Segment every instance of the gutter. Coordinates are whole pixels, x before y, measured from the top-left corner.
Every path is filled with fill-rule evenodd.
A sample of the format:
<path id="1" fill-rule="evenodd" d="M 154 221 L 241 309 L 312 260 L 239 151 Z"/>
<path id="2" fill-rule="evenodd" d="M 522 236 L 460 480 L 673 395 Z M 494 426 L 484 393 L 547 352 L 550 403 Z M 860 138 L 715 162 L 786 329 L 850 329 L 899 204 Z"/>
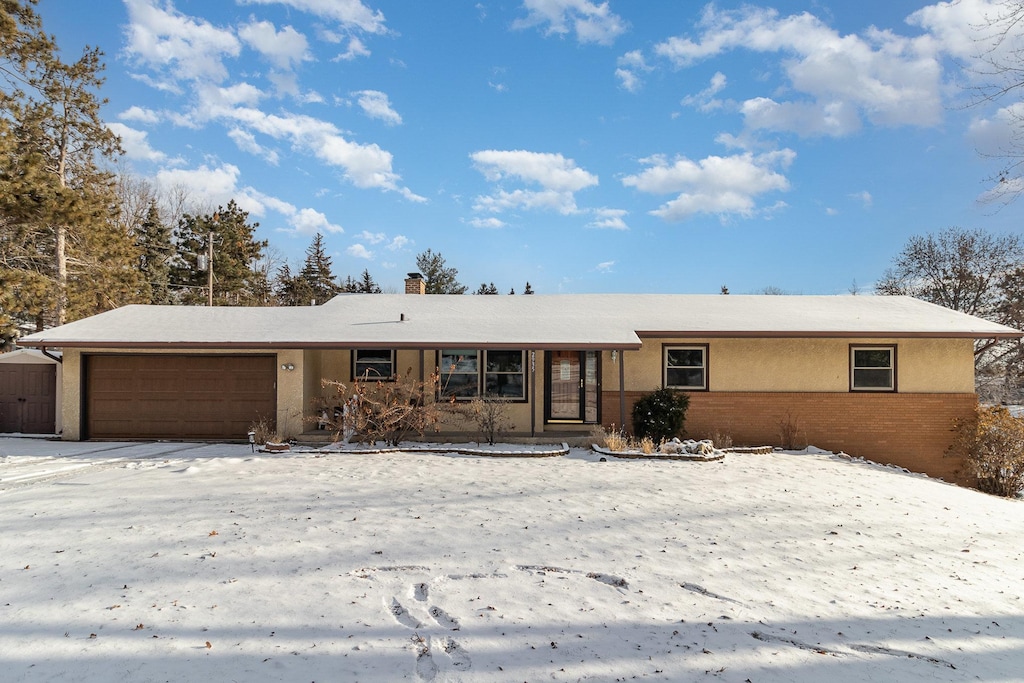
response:
<path id="1" fill-rule="evenodd" d="M 57 356 L 51 353 L 47 350 L 45 346 L 41 346 L 40 349 L 41 353 L 47 357 L 55 361 L 60 364 L 64 363 L 61 356 Z"/>

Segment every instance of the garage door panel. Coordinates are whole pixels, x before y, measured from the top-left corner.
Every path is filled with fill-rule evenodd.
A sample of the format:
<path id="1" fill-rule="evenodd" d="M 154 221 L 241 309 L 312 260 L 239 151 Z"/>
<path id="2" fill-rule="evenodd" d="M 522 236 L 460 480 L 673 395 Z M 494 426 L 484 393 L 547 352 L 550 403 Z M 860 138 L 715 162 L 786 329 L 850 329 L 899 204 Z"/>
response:
<path id="1" fill-rule="evenodd" d="M 56 367 L 52 364 L 0 364 L 0 432 L 13 432 L 51 434 L 55 432 L 56 392 Z"/>
<path id="2" fill-rule="evenodd" d="M 86 412 L 87 436 L 91 438 L 165 438 L 244 439 L 250 424 L 260 416 L 276 416 L 276 358 L 272 356 L 112 355 L 87 356 L 86 395 Z"/>

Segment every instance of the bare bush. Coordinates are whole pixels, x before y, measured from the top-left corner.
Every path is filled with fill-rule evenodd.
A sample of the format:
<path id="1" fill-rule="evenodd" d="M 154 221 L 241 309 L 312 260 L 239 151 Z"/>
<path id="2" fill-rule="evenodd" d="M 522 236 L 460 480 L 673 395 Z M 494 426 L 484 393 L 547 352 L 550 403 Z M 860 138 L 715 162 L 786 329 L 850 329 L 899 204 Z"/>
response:
<path id="1" fill-rule="evenodd" d="M 984 407 L 979 405 L 972 417 L 954 421 L 955 439 L 947 452 L 951 455 L 962 457 L 970 475 L 976 478 L 978 490 L 1005 497 L 1016 497 L 1024 487 L 1024 421 L 1013 416 L 1007 409 L 1000 406 Z"/>
<path id="2" fill-rule="evenodd" d="M 250 424 L 249 431 L 254 433 L 254 437 L 256 445 L 264 445 L 268 442 L 280 442 L 280 438 L 276 432 L 276 422 L 271 418 L 264 416 L 259 416 L 254 422 Z"/>
<path id="3" fill-rule="evenodd" d="M 436 395 L 439 374 L 436 370 L 425 382 L 411 378 L 411 370 L 404 375 L 398 375 L 391 381 L 355 381 L 350 394 L 346 385 L 337 381 L 325 380 L 323 385 L 333 390 L 336 395 L 327 401 L 344 407 L 340 414 L 322 416 L 325 426 L 336 434 L 354 435 L 362 442 L 372 444 L 382 440 L 388 446 L 397 447 L 401 442 L 414 435 L 422 437 L 427 431 L 438 431 L 443 414 L 443 404 L 426 399 Z"/>
<path id="4" fill-rule="evenodd" d="M 786 415 L 777 422 L 780 438 L 780 446 L 785 450 L 793 450 L 805 447 L 806 444 L 800 446 L 798 438 L 800 429 L 798 419 L 793 416 L 792 413 L 787 411 Z"/>
<path id="5" fill-rule="evenodd" d="M 477 397 L 468 403 L 459 405 L 457 409 L 461 415 L 475 425 L 483 440 L 486 440 L 489 445 L 494 445 L 497 438 L 506 434 L 516 428 L 508 414 L 509 400 L 495 397 Z"/>

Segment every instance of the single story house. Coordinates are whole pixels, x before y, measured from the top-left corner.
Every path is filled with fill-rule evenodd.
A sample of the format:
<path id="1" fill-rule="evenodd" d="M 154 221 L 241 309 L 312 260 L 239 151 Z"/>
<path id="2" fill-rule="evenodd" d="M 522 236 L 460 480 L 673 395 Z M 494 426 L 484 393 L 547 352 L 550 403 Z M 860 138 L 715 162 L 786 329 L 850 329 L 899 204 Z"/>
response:
<path id="1" fill-rule="evenodd" d="M 779 444 L 781 425 L 795 426 L 800 441 L 956 480 L 959 462 L 944 456 L 953 419 L 970 415 L 975 405 L 973 349 L 975 339 L 1022 337 L 1017 330 L 908 297 L 607 294 L 509 296 L 423 295 L 423 280 L 411 273 L 404 294 L 340 295 L 320 306 L 259 308 L 228 307 L 128 306 L 25 337 L 21 344 L 64 350 L 64 439 L 139 438 L 243 438 L 256 416 L 273 417 L 282 437 L 296 437 L 310 428 L 327 394 L 322 379 L 350 383 L 355 376 L 388 377 L 409 372 L 421 378 L 440 368 L 444 393 L 462 399 L 485 394 L 506 397 L 517 436 L 562 438 L 568 433 L 586 434 L 597 425 L 629 425 L 632 402 L 647 391 L 667 386 L 690 392 L 686 431 L 692 437 L 728 434 L 736 444 Z"/>
<path id="2" fill-rule="evenodd" d="M 62 430 L 62 415 L 60 395 L 62 384 L 62 368 L 59 354 L 46 353 L 34 349 L 20 348 L 10 352 L 0 354 L 0 433 L 45 434 L 56 434 Z"/>

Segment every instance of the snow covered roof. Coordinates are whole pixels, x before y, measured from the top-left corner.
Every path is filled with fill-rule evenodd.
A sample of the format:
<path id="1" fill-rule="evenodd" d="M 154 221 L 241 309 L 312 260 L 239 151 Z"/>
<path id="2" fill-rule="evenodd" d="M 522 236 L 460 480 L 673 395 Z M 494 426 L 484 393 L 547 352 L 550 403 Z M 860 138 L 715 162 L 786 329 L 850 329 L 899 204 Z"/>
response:
<path id="1" fill-rule="evenodd" d="M 22 345 L 55 347 L 272 348 L 363 348 L 385 346 L 393 348 L 639 348 L 641 336 L 702 337 L 944 337 L 983 338 L 1024 336 L 1021 331 L 908 297 L 870 296 L 814 296 L 605 294 L 505 296 L 345 294 L 317 307 L 244 307 L 128 306 L 22 338 Z"/>

